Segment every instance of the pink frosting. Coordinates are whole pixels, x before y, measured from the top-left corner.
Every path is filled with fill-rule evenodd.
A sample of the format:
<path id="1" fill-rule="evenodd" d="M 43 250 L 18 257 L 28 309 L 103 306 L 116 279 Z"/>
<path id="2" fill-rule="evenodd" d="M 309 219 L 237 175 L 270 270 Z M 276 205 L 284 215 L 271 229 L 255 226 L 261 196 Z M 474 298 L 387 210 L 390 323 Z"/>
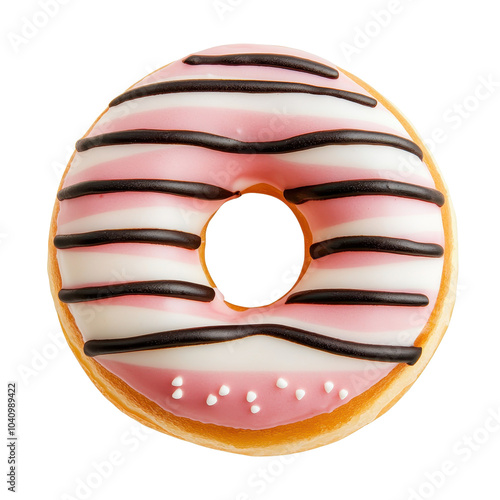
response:
<path id="1" fill-rule="evenodd" d="M 385 376 L 394 368 L 394 364 L 381 365 L 376 363 L 371 370 L 356 372 L 216 372 L 209 373 L 192 370 L 176 370 L 152 368 L 132 365 L 107 359 L 100 361 L 102 365 L 125 381 L 132 387 L 166 410 L 176 415 L 198 421 L 236 428 L 257 430 L 297 422 L 324 413 L 331 412 L 362 393 Z M 283 378 L 289 384 L 285 389 L 277 388 L 276 383 L 279 378 Z M 218 393 L 223 385 L 229 387 L 229 394 L 222 396 Z M 247 395 L 250 391 L 255 393 L 257 397 L 253 402 L 247 402 Z M 207 403 L 207 399 L 211 394 L 218 399 L 211 407 Z M 325 383 L 330 381 L 335 385 L 329 394 L 325 389 Z M 177 389 L 182 391 L 182 396 L 179 400 L 171 397 Z M 178 377 L 182 378 L 182 386 L 173 386 L 172 382 Z M 297 390 L 305 391 L 303 397 L 299 400 L 296 395 Z M 254 414 L 251 407 L 258 407 L 258 411 Z"/>

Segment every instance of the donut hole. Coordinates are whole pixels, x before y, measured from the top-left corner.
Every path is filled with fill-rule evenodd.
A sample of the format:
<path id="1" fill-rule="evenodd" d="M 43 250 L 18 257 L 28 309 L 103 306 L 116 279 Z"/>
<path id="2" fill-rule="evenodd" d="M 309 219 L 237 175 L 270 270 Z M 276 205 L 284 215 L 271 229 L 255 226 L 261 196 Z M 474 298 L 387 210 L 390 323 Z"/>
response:
<path id="1" fill-rule="evenodd" d="M 299 222 L 292 210 L 281 200 L 273 196 L 257 193 L 248 193 L 223 204 L 206 226 L 205 263 L 211 278 L 227 303 L 245 308 L 266 306 L 274 302 L 289 292 L 299 278 L 304 262 L 304 235 Z"/>

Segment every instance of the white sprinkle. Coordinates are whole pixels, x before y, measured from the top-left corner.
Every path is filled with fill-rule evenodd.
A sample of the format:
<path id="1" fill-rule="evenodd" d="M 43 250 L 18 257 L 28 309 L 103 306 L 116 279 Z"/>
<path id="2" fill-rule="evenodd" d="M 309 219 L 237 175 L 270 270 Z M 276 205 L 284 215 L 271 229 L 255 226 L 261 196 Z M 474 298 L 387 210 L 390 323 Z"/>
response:
<path id="1" fill-rule="evenodd" d="M 302 389 L 297 389 L 295 395 L 297 399 L 297 400 L 301 400 L 305 395 L 305 391 Z"/>
<path id="2" fill-rule="evenodd" d="M 178 387 L 182 386 L 183 382 L 183 380 L 181 376 L 176 376 L 172 382 L 171 381 L 172 386 L 174 386 Z"/>
<path id="3" fill-rule="evenodd" d="M 334 387 L 334 383 L 330 381 L 326 381 L 324 385 L 324 389 L 326 393 L 330 393 Z"/>
<path id="4" fill-rule="evenodd" d="M 287 387 L 288 386 L 288 382 L 283 378 L 279 377 L 276 383 L 276 386 L 281 389 L 283 389 Z"/>
<path id="5" fill-rule="evenodd" d="M 181 388 L 178 388 L 173 392 L 172 397 L 174 399 L 181 399 L 183 395 L 183 392 Z"/>
<path id="6" fill-rule="evenodd" d="M 348 391 L 346 389 L 342 389 L 341 391 L 340 389 L 339 396 L 341 400 L 345 399 L 348 395 Z"/>
<path id="7" fill-rule="evenodd" d="M 221 396 L 225 396 L 230 393 L 230 388 L 228 386 L 224 385 L 222 385 L 219 390 L 219 395 Z"/>
<path id="8" fill-rule="evenodd" d="M 260 407 L 256 405 L 252 405 L 250 411 L 254 414 L 258 413 L 260 411 Z"/>
<path id="9" fill-rule="evenodd" d="M 247 394 L 246 398 L 249 403 L 253 402 L 257 398 L 257 394 L 255 392 L 251 391 L 250 390 Z"/>
<path id="10" fill-rule="evenodd" d="M 206 404 L 209 406 L 213 406 L 217 401 L 217 397 L 215 395 L 211 394 L 207 397 Z"/>

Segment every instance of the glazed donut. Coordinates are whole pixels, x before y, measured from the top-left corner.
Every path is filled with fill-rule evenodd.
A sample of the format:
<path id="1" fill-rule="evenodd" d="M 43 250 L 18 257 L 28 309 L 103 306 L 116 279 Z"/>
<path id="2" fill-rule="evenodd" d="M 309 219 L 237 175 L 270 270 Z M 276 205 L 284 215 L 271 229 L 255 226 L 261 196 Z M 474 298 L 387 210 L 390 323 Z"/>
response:
<path id="1" fill-rule="evenodd" d="M 446 188 L 426 149 L 406 120 L 380 95 L 358 79 L 316 56 L 292 49 L 255 45 L 232 45 L 205 50 L 160 68 L 114 99 L 78 144 L 63 178 L 54 209 L 49 246 L 49 272 L 56 309 L 70 346 L 92 381 L 118 408 L 151 428 L 213 448 L 253 455 L 283 454 L 309 449 L 340 439 L 381 415 L 408 390 L 432 356 L 449 322 L 454 300 L 456 265 L 453 213 Z M 227 201 L 248 192 L 269 194 L 283 201 L 296 214 L 304 234 L 306 255 L 300 277 L 290 292 L 269 306 L 245 309 L 228 303 L 216 288 L 204 261 L 205 231 L 210 218 Z"/>

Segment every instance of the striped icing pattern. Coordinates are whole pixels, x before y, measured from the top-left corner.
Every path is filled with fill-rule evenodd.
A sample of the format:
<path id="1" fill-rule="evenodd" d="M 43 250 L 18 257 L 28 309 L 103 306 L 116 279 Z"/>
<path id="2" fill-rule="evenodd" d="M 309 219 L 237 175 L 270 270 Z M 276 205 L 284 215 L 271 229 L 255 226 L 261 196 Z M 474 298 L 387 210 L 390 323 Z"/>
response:
<path id="1" fill-rule="evenodd" d="M 332 411 L 381 381 L 399 362 L 415 362 L 419 353 L 413 346 L 435 306 L 442 276 L 444 237 L 440 196 L 419 149 L 396 118 L 369 93 L 328 62 L 300 51 L 274 47 L 241 45 L 214 48 L 173 63 L 151 74 L 116 99 L 79 144 L 61 189 L 56 246 L 62 281 L 61 300 L 66 301 L 88 347 L 87 354 L 169 412 L 203 422 L 249 429 L 264 429 Z M 229 308 L 218 291 L 212 289 L 199 261 L 199 235 L 209 219 L 225 201 L 258 182 L 277 188 L 305 217 L 313 235 L 312 261 L 306 273 L 289 294 L 270 306 L 239 311 Z M 199 343 L 169 345 L 174 334 L 186 342 L 203 337 Z M 154 334 L 157 347 L 136 349 Z M 249 390 L 257 396 L 250 404 L 246 398 Z"/>

